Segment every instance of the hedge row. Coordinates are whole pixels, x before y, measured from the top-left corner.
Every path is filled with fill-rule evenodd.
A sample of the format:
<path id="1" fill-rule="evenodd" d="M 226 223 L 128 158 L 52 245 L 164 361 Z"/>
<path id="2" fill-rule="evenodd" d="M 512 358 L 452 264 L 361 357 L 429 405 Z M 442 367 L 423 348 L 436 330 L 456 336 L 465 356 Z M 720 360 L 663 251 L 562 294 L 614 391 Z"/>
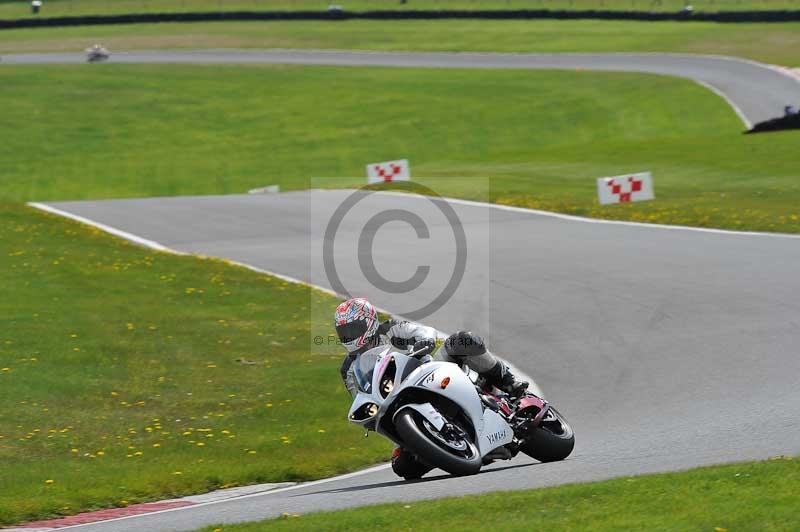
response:
<path id="1" fill-rule="evenodd" d="M 568 10 L 511 10 L 505 11 L 426 10 L 422 11 L 372 11 L 362 12 L 332 11 L 258 12 L 208 12 L 186 13 L 159 13 L 112 15 L 73 16 L 45 18 L 27 18 L 11 20 L 0 20 L 0 29 L 66 26 L 122 24 L 169 22 L 304 20 L 346 20 L 359 19 L 382 20 L 431 19 L 590 19 L 656 21 L 690 21 L 739 22 L 777 22 L 800 21 L 800 10 L 715 12 L 711 13 L 621 11 L 599 10 L 574 11 Z"/>

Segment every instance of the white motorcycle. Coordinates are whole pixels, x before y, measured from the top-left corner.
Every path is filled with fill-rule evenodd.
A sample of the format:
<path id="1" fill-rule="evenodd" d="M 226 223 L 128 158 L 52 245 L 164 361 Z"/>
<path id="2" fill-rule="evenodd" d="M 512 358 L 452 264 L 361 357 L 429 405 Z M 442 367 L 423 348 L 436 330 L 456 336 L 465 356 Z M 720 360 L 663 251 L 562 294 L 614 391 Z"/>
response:
<path id="1" fill-rule="evenodd" d="M 354 363 L 354 373 L 358 392 L 349 411 L 348 420 L 368 431 L 375 431 L 416 455 L 424 462 L 454 475 L 475 475 L 482 466 L 499 459 L 511 459 L 521 451 L 542 462 L 563 460 L 573 451 L 575 434 L 569 424 L 548 402 L 531 393 L 515 398 L 488 388 L 479 378 L 471 378 L 469 370 L 449 362 L 432 361 L 423 350 L 404 354 L 389 345 L 374 348 L 360 355 Z"/>
<path id="2" fill-rule="evenodd" d="M 110 56 L 110 54 L 107 49 L 98 44 L 95 44 L 85 50 L 87 57 L 87 62 L 102 62 L 108 60 Z"/>

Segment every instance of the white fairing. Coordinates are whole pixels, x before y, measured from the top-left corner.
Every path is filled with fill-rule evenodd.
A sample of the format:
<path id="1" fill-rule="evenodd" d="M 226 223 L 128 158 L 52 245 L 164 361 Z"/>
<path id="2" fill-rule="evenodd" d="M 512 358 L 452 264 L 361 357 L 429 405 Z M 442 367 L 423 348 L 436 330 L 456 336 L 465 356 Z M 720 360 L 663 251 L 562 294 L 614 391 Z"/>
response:
<path id="1" fill-rule="evenodd" d="M 506 421 L 497 413 L 488 409 L 484 411 L 484 428 L 479 434 L 477 444 L 482 457 L 493 449 L 511 443 L 513 439 L 513 431 Z"/>
<path id="2" fill-rule="evenodd" d="M 430 362 L 419 365 L 419 361 L 395 350 L 391 345 L 377 347 L 363 354 L 375 365 L 371 379 L 367 379 L 363 371 L 360 377 L 362 381 L 349 413 L 349 421 L 371 430 L 376 430 L 392 440 L 392 435 L 384 433 L 380 425 L 381 419 L 395 400 L 410 389 L 417 388 L 445 397 L 460 407 L 473 424 L 477 434 L 475 443 L 482 457 L 494 449 L 511 443 L 513 436 L 513 430 L 499 414 L 490 409 L 485 409 L 473 383 L 458 365 L 448 362 Z M 439 431 L 446 421 L 429 402 L 405 404 L 399 411 L 410 408 L 416 411 L 425 418 Z M 381 380 L 393 357 L 396 369 L 394 386 L 385 398 L 381 394 Z M 379 407 L 375 415 L 369 418 L 356 420 L 352 417 L 367 403 L 373 403 Z M 405 375 L 402 382 L 395 382 Z M 418 365 L 412 372 L 407 370 Z"/>
<path id="3" fill-rule="evenodd" d="M 413 409 L 422 415 L 437 430 L 441 430 L 446 422 L 439 412 L 429 403 L 423 403 L 421 404 L 412 404 L 406 405 L 399 409 L 398 412 L 408 409 Z"/>

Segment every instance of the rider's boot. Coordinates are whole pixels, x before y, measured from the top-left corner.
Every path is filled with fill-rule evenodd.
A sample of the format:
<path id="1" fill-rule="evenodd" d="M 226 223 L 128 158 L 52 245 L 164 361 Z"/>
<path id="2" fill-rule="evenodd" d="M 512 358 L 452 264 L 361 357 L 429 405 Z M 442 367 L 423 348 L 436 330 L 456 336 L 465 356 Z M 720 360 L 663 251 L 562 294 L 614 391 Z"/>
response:
<path id="1" fill-rule="evenodd" d="M 418 479 L 434 468 L 423 463 L 412 453 L 407 450 L 404 450 L 398 447 L 393 450 L 392 457 L 392 468 L 395 473 L 407 480 Z"/>
<path id="2" fill-rule="evenodd" d="M 488 384 L 497 388 L 505 392 L 514 397 L 519 397 L 523 395 L 530 383 L 517 380 L 507 367 L 502 361 L 498 360 L 492 368 L 480 374 Z"/>

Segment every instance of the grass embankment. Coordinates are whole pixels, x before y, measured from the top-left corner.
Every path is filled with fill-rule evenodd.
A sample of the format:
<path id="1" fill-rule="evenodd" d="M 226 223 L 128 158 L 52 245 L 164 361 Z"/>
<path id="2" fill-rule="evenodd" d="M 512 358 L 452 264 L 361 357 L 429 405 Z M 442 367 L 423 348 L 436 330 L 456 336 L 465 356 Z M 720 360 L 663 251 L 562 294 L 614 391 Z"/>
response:
<path id="1" fill-rule="evenodd" d="M 287 67 L 155 66 L 102 65 L 94 67 L 8 67 L 0 69 L 3 130 L 17 132 L 0 144 L 0 157 L 5 167 L 3 196 L 14 201 L 167 195 L 239 193 L 274 182 L 289 190 L 309 187 L 309 177 L 346 176 L 337 185 L 362 185 L 365 162 L 409 157 L 415 179 L 436 187 L 437 178 L 448 177 L 447 194 L 470 198 L 472 178 L 491 178 L 491 201 L 596 217 L 741 229 L 800 232 L 800 187 L 796 131 L 765 135 L 741 135 L 743 127 L 731 109 L 717 96 L 690 81 L 660 76 L 616 73 Z M 655 202 L 600 207 L 596 202 L 595 177 L 647 170 L 655 173 Z"/>
<path id="2" fill-rule="evenodd" d="M 789 531 L 797 528 L 797 494 L 800 489 L 800 462 L 791 458 L 763 462 L 747 463 L 701 468 L 684 472 L 644 476 L 534 490 L 510 492 L 367 507 L 353 510 L 304 515 L 288 515 L 280 519 L 240 525 L 211 526 L 203 531 L 242 532 L 305 530 L 357 531 L 392 530 L 436 531 L 443 529 L 460 530 L 486 530 L 486 523 L 496 523 L 501 530 L 525 530 L 537 524 L 549 531 L 683 530 L 724 531 L 729 530 Z"/>
<path id="3" fill-rule="evenodd" d="M 672 52 L 732 55 L 788 66 L 800 66 L 800 23 L 770 24 L 739 24 L 605 21 L 517 21 L 460 20 L 456 21 L 409 21 L 382 23 L 378 32 L 374 21 L 318 22 L 240 22 L 124 25 L 14 30 L 0 30 L 0 53 L 19 53 L 35 51 L 81 51 L 93 42 L 101 42 L 112 51 L 173 48 L 326 48 L 371 50 L 532 52 L 562 53 L 567 52 Z"/>
<path id="4" fill-rule="evenodd" d="M 331 3 L 327 0 L 48 0 L 37 17 L 147 13 L 219 12 L 238 11 L 325 11 Z M 464 10 L 505 10 L 528 9 L 571 10 L 608 10 L 662 12 L 675 12 L 683 9 L 686 4 L 684 0 L 462 0 L 410 0 L 404 4 L 397 0 L 339 0 L 336 4 L 348 11 L 392 10 L 396 11 L 453 9 Z M 800 3 L 796 0 L 698 0 L 691 2 L 696 12 L 740 11 L 745 10 L 800 10 Z M 31 16 L 30 3 L 17 0 L 0 0 L 0 19 L 22 18 Z"/>
<path id="5" fill-rule="evenodd" d="M 257 482 L 319 478 L 385 460 L 391 447 L 379 438 L 365 439 L 344 421 L 350 398 L 337 378 L 341 355 L 336 349 L 310 351 L 309 329 L 328 332 L 329 324 L 310 322 L 310 304 L 334 306 L 333 298 L 219 261 L 152 253 L 78 224 L 20 206 L 4 204 L 0 210 L 0 424 L 0 525 L 99 508 L 201 492 L 218 487 Z"/>

